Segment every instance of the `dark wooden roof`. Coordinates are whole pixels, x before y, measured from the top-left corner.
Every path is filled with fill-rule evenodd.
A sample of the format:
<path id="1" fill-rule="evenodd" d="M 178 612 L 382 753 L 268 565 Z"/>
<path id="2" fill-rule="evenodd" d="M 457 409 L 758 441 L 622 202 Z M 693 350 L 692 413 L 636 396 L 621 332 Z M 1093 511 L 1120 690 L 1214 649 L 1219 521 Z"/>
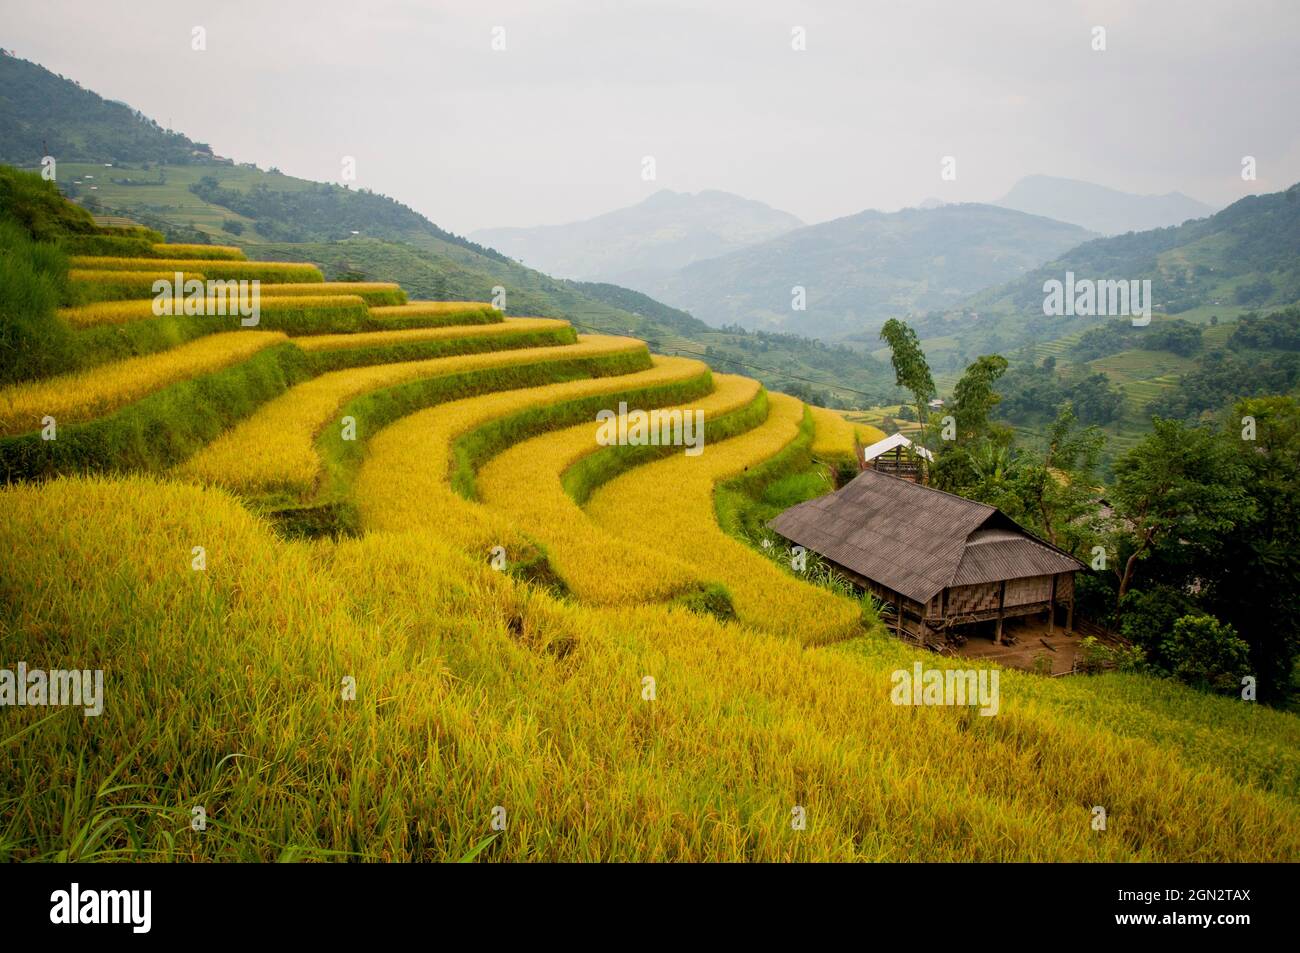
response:
<path id="1" fill-rule="evenodd" d="M 1076 559 L 1029 533 L 996 508 L 869 469 L 836 492 L 793 506 L 766 524 L 787 539 L 867 578 L 922 604 L 948 587 L 1074 571 L 1085 568 Z"/>

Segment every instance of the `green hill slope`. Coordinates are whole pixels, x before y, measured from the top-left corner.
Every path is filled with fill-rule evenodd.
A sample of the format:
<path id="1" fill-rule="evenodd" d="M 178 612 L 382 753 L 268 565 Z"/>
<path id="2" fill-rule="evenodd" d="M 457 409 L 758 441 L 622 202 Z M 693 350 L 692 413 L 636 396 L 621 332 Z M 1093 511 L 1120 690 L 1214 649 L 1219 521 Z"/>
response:
<path id="1" fill-rule="evenodd" d="M 887 318 L 951 307 L 980 289 L 1014 278 L 1090 238 L 1092 234 L 1076 226 L 989 205 L 963 204 L 888 213 L 869 211 L 800 229 L 724 256 L 698 262 L 659 280 L 650 280 L 642 289 L 717 326 L 733 324 L 833 339 L 857 336 L 874 342 L 876 332 Z M 794 310 L 792 288 L 806 288 L 806 310 Z"/>
<path id="2" fill-rule="evenodd" d="M 892 374 L 878 361 L 791 335 L 774 338 L 714 330 L 651 299 L 611 286 L 590 286 L 554 279 L 442 228 L 399 201 L 372 192 L 305 180 L 212 156 L 208 147 L 167 131 L 125 105 L 110 102 L 39 66 L 10 56 L 0 59 L 0 155 L 19 167 L 36 168 L 43 154 L 42 136 L 57 159 L 59 189 L 95 214 L 125 217 L 160 230 L 170 241 L 239 244 L 252 258 L 309 261 L 323 267 L 331 276 L 381 275 L 401 283 L 413 297 L 489 300 L 494 286 L 505 287 L 507 313 L 568 317 L 589 329 L 634 334 L 655 341 L 666 351 L 698 355 L 720 370 L 746 371 L 776 390 L 803 390 L 810 398 L 853 405 L 893 397 Z M 39 108 L 42 101 L 56 104 L 50 111 Z"/>
<path id="3" fill-rule="evenodd" d="M 957 368 L 979 354 L 999 350 L 1005 353 L 1024 345 L 1043 344 L 1101 322 L 1106 319 L 1043 315 L 1044 282 L 1050 279 L 1064 280 L 1067 271 L 1081 279 L 1151 280 L 1153 310 L 1199 322 L 1235 316 L 1249 309 L 1270 309 L 1300 301 L 1300 184 L 1283 192 L 1246 197 L 1210 217 L 1172 227 L 1093 240 L 1072 249 L 1015 281 L 974 294 L 959 307 L 931 314 L 916 324 L 921 338 L 944 339 L 948 346 L 939 366 Z"/>

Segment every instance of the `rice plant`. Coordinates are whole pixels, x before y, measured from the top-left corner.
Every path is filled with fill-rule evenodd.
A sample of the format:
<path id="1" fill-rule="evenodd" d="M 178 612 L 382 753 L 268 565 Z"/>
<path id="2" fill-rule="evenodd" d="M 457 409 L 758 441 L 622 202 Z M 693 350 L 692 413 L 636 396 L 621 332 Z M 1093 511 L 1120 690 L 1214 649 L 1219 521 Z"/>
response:
<path id="1" fill-rule="evenodd" d="M 10 711 L 4 734 L 7 785 L 0 809 L 4 860 L 374 860 L 587 861 L 892 860 L 1183 861 L 1290 860 L 1300 853 L 1300 814 L 1293 785 L 1300 738 L 1294 717 L 1162 684 L 1156 700 L 1131 676 L 1101 676 L 1082 684 L 1003 671 L 999 717 L 890 704 L 890 672 L 916 657 L 905 645 L 871 637 L 820 649 L 669 606 L 596 608 L 554 598 L 443 542 L 441 529 L 382 532 L 337 544 L 287 544 L 223 493 L 154 480 L 93 478 L 0 489 L 0 590 L 8 607 L 0 634 L 14 656 L 110 672 L 103 718 L 27 707 Z M 190 836 L 183 818 L 198 803 L 211 819 L 203 837 Z M 1088 824 L 1090 804 L 1108 805 L 1108 829 L 1101 835 Z M 485 845 L 496 805 L 508 811 L 508 828 Z M 806 810 L 807 829 L 791 830 L 791 806 Z M 190 568 L 195 545 L 207 549 L 206 570 Z M 355 700 L 339 692 L 345 676 L 356 684 Z"/>
<path id="2" fill-rule="evenodd" d="M 551 565 L 575 596 L 587 602 L 610 605 L 662 601 L 709 582 L 700 572 L 654 548 L 627 541 L 592 522 L 564 488 L 562 475 L 583 458 L 602 449 L 597 440 L 598 425 L 591 421 L 517 443 L 485 464 L 475 479 L 481 501 L 533 538 L 544 542 Z M 714 390 L 710 395 L 676 409 L 704 412 L 707 427 L 721 417 L 739 410 L 755 400 L 761 388 L 755 380 L 741 377 L 713 374 Z"/>
<path id="3" fill-rule="evenodd" d="M 417 380 L 445 378 L 450 399 L 467 396 L 476 387 L 486 391 L 510 382 L 509 370 L 520 366 L 597 359 L 607 355 L 645 353 L 642 344 L 627 338 L 592 337 L 566 348 L 530 348 L 361 367 L 328 373 L 301 384 L 261 408 L 255 415 L 225 434 L 183 464 L 177 472 L 182 476 L 218 484 L 246 494 L 280 492 L 299 498 L 309 493 L 320 480 L 322 463 L 316 440 L 329 423 L 337 422 L 347 400 Z M 364 440 L 368 432 L 363 427 L 360 437 Z"/>
<path id="4" fill-rule="evenodd" d="M 785 395 L 773 394 L 768 420 L 752 431 L 715 444 L 708 444 L 700 457 L 676 456 L 644 465 L 598 488 L 587 504 L 587 514 L 603 528 L 630 541 L 671 554 L 723 583 L 731 591 L 738 618 L 761 629 L 792 636 L 805 644 L 821 644 L 861 634 L 860 607 L 854 602 L 786 575 L 719 527 L 714 507 L 714 485 L 741 474 L 773 456 L 798 437 L 804 414 L 804 404 Z"/>
<path id="5" fill-rule="evenodd" d="M 395 306 L 406 303 L 406 296 L 398 284 L 393 282 L 324 282 L 298 283 L 264 282 L 261 287 L 261 293 L 266 296 L 277 297 L 296 295 L 333 295 L 360 296 L 370 307 Z"/>
<path id="6" fill-rule="evenodd" d="M 170 283 L 175 280 L 176 271 L 134 270 L 105 270 L 81 267 L 73 267 L 68 270 L 69 294 L 72 304 L 83 304 L 131 299 L 152 299 L 155 282 L 162 280 Z M 184 268 L 180 270 L 183 281 L 197 280 L 204 281 L 209 277 L 205 273 Z"/>
<path id="7" fill-rule="evenodd" d="M 308 263 L 286 262 L 259 262 L 224 259 L 180 258 L 167 259 L 143 257 L 137 258 L 113 256 L 73 256 L 70 261 L 71 267 L 84 270 L 139 272 L 143 271 L 174 272 L 197 271 L 214 280 L 256 280 L 284 283 L 323 283 L 323 277 L 317 267 Z"/>
<path id="8" fill-rule="evenodd" d="M 133 358 L 96 367 L 91 370 L 7 386 L 0 389 L 0 436 L 40 430 L 46 417 L 54 418 L 56 426 L 95 418 L 176 382 L 237 364 L 264 349 L 286 340 L 285 335 L 279 332 L 245 330 L 212 335 L 162 353 Z"/>

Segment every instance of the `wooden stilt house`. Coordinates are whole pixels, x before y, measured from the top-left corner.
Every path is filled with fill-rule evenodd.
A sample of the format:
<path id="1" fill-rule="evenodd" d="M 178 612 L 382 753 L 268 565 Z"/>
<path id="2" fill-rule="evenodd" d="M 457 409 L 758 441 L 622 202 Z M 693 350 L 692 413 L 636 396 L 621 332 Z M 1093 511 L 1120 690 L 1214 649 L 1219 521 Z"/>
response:
<path id="1" fill-rule="evenodd" d="M 1055 625 L 1058 606 L 1065 606 L 1067 629 L 1073 629 L 1074 573 L 1085 568 L 1078 560 L 1025 530 L 998 509 L 873 469 L 867 469 L 834 493 L 796 505 L 770 521 L 768 526 L 791 542 L 820 554 L 851 581 L 897 607 L 897 633 L 923 643 L 944 640 L 956 627 L 993 620 L 995 640 L 1002 642 L 1003 619 L 1046 612 L 1050 632 Z"/>

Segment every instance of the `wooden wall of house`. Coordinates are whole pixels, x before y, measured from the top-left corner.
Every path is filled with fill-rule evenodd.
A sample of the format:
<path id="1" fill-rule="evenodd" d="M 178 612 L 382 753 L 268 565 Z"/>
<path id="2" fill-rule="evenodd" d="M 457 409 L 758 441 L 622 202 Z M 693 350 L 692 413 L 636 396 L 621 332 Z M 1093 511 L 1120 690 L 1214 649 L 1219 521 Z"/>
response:
<path id="1" fill-rule="evenodd" d="M 925 619 L 941 619 L 944 617 L 943 604 L 944 591 L 942 590 L 938 593 L 936 593 L 926 605 L 925 610 Z"/>
<path id="2" fill-rule="evenodd" d="M 1006 581 L 1006 592 L 1004 606 L 1009 607 L 1048 602 L 1052 597 L 1053 575 L 1046 575 Z"/>
<path id="3" fill-rule="evenodd" d="M 950 617 L 998 608 L 1000 582 L 992 582 L 972 585 L 954 587 L 948 590 L 947 612 L 945 616 Z"/>

